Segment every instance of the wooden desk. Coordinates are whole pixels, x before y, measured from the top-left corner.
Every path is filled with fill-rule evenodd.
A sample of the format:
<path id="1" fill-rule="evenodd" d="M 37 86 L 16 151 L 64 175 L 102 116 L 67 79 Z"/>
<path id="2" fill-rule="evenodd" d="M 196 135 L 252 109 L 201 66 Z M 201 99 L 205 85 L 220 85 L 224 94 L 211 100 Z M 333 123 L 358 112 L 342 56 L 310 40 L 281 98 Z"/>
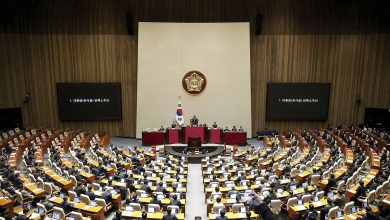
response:
<path id="1" fill-rule="evenodd" d="M 369 185 L 376 176 L 379 171 L 375 169 L 372 169 L 369 173 L 368 172 L 362 180 L 365 186 Z M 360 183 L 356 183 L 352 188 L 346 191 L 345 198 L 346 203 L 350 201 L 356 194 L 356 189 L 358 188 L 359 184 Z"/>
<path id="2" fill-rule="evenodd" d="M 225 216 L 229 219 L 242 219 L 246 218 L 246 213 L 240 213 L 226 212 Z M 208 216 L 209 220 L 213 220 L 220 215 L 218 215 L 213 213 L 209 213 Z M 255 219 L 259 219 L 259 215 L 254 213 L 255 212 L 251 211 L 251 217 Z"/>
<path id="3" fill-rule="evenodd" d="M 13 216 L 17 216 L 21 214 L 25 214 L 25 216 L 32 220 L 39 220 L 41 219 L 40 215 L 33 210 L 31 210 L 27 213 L 23 213 L 23 208 L 21 207 L 22 208 L 15 209 L 13 212 Z"/>
<path id="4" fill-rule="evenodd" d="M 0 197 L 0 207 L 6 207 L 8 211 L 9 216 L 11 217 L 15 216 L 14 215 L 13 211 L 14 207 L 13 203 L 11 199 L 7 197 L 2 197 L 4 196 Z"/>
<path id="5" fill-rule="evenodd" d="M 138 219 L 142 217 L 142 212 L 140 211 L 135 211 L 131 212 L 127 211 L 123 211 L 122 214 L 122 218 L 127 219 L 132 219 L 136 218 Z M 148 213 L 147 216 L 148 219 L 162 219 L 164 215 L 164 213 L 162 212 L 159 212 L 155 213 Z M 179 213 L 175 216 L 180 220 L 184 220 L 185 214 L 183 213 Z"/>
<path id="6" fill-rule="evenodd" d="M 25 188 L 36 197 L 40 198 L 45 196 L 46 194 L 45 190 L 37 187 L 38 186 L 34 183 L 32 183 L 28 180 L 23 182 L 23 187 Z"/>
<path id="7" fill-rule="evenodd" d="M 82 212 L 83 216 L 88 216 L 92 218 L 90 219 L 97 220 L 104 220 L 104 207 L 98 206 L 91 206 L 87 205 L 84 203 L 75 203 L 73 207 L 73 208 Z M 58 197 L 53 197 L 48 200 L 58 205 L 60 205 L 63 201 L 63 199 Z"/>
<path id="8" fill-rule="evenodd" d="M 382 200 L 380 202 L 383 206 L 385 209 L 390 209 L 390 194 L 386 194 L 388 195 Z"/>
<path id="9" fill-rule="evenodd" d="M 67 191 L 72 190 L 73 188 L 73 183 L 69 180 L 64 179 L 63 177 L 58 175 L 53 171 L 46 167 L 43 168 L 43 169 L 45 173 L 49 178 L 53 179 L 56 183 L 56 185 L 62 186 L 60 187 L 64 189 Z"/>
<path id="10" fill-rule="evenodd" d="M 320 208 L 326 205 L 327 205 L 327 199 L 323 198 L 316 202 L 305 203 L 302 205 L 290 206 L 288 210 L 288 214 L 290 218 L 295 220 L 299 219 L 302 214 L 307 210 L 310 204 L 312 204 L 313 205 L 315 209 Z"/>

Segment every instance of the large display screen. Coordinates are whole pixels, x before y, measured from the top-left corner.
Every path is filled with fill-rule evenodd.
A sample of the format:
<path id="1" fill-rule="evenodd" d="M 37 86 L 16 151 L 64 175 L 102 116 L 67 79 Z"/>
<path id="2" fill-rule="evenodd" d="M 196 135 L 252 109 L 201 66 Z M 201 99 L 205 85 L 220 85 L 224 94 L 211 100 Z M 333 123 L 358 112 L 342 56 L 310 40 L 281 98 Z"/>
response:
<path id="1" fill-rule="evenodd" d="M 120 83 L 57 83 L 57 96 L 59 116 L 60 120 L 66 121 L 83 120 L 120 120 L 122 117 L 121 94 L 121 87 Z"/>
<path id="2" fill-rule="evenodd" d="M 328 112 L 330 89 L 330 83 L 267 83 L 267 96 L 266 119 L 271 120 L 327 120 L 328 116 Z"/>

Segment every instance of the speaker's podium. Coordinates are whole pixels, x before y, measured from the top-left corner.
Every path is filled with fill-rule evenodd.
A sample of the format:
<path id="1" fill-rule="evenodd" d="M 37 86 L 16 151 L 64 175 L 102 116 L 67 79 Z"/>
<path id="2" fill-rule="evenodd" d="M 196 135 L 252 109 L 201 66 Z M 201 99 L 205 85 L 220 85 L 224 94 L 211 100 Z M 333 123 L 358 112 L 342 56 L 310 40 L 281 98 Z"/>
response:
<path id="1" fill-rule="evenodd" d="M 186 144 L 190 143 L 188 142 L 190 137 L 193 138 L 200 138 L 201 145 L 205 143 L 205 129 L 207 129 L 207 127 L 193 127 L 187 126 L 185 127 L 184 128 L 184 143 Z"/>

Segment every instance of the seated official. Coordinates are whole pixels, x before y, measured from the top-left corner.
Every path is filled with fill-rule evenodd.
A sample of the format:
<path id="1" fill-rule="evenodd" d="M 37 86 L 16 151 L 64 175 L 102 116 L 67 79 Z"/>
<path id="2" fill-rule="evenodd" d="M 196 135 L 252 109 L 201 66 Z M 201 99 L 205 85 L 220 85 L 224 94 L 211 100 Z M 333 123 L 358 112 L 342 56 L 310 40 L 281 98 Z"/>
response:
<path id="1" fill-rule="evenodd" d="M 239 126 L 241 127 L 237 130 L 240 132 L 243 132 L 244 130 L 242 126 Z"/>
<path id="2" fill-rule="evenodd" d="M 212 125 L 213 128 L 217 128 L 218 127 L 216 122 L 215 121 Z"/>
<path id="3" fill-rule="evenodd" d="M 236 126 L 233 126 L 232 129 L 233 132 L 237 132 L 237 130 Z"/>
<path id="4" fill-rule="evenodd" d="M 182 205 L 180 201 L 178 200 L 177 195 L 173 195 L 172 198 L 172 199 L 169 204 L 170 205 L 180 206 L 179 207 Z"/>
<path id="5" fill-rule="evenodd" d="M 223 131 L 226 132 L 226 131 L 230 131 L 227 125 Z"/>
<path id="6" fill-rule="evenodd" d="M 225 216 L 226 212 L 225 209 L 222 209 L 220 212 L 220 216 L 216 217 L 216 220 L 227 220 L 229 219 Z"/>
<path id="7" fill-rule="evenodd" d="M 158 194 L 152 194 L 152 201 L 151 199 L 150 204 L 158 204 L 161 208 L 162 206 L 162 204 L 160 200 L 158 200 L 157 195 Z"/>
<path id="8" fill-rule="evenodd" d="M 172 215 L 171 213 L 172 211 L 170 207 L 168 208 L 167 209 L 167 214 L 164 215 L 162 219 L 165 220 L 177 220 L 177 219 L 176 215 Z"/>
<path id="9" fill-rule="evenodd" d="M 172 128 L 176 128 L 177 125 L 176 122 L 177 121 L 173 121 L 171 126 Z"/>
<path id="10" fill-rule="evenodd" d="M 158 131 L 161 132 L 165 132 L 165 129 L 162 124 L 160 128 Z"/>
<path id="11" fill-rule="evenodd" d="M 122 220 L 123 218 L 122 219 L 122 214 L 121 210 L 118 210 L 116 213 L 114 218 L 112 219 L 115 220 Z"/>
<path id="12" fill-rule="evenodd" d="M 157 192 L 161 192 L 165 194 L 167 193 L 167 191 L 165 187 L 163 186 L 163 182 L 159 182 L 158 186 L 157 186 L 155 191 Z"/>
<path id="13" fill-rule="evenodd" d="M 92 193 L 92 185 L 88 185 L 88 192 L 87 190 L 86 194 L 89 198 L 91 200 L 95 200 L 95 195 L 93 191 Z"/>
<path id="14" fill-rule="evenodd" d="M 194 117 L 193 115 L 193 117 L 190 121 L 191 126 L 198 126 L 198 120 L 195 115 Z"/>
<path id="15" fill-rule="evenodd" d="M 60 206 L 61 206 L 61 207 L 64 211 L 65 214 L 67 214 L 71 212 L 73 208 L 73 205 L 67 202 L 68 201 L 68 197 L 66 196 L 64 196 L 63 201 Z"/>

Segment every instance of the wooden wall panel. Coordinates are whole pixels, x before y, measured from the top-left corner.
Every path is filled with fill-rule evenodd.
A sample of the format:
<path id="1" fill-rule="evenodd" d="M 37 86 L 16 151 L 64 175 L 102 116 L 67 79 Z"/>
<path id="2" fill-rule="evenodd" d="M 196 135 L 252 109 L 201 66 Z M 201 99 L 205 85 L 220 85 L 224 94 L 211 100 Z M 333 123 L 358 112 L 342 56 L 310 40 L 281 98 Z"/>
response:
<path id="1" fill-rule="evenodd" d="M 25 125 L 42 125 L 99 130 L 107 130 L 110 135 L 135 136 L 136 109 L 137 51 L 137 36 L 128 36 L 126 28 L 126 12 L 131 11 L 134 17 L 135 28 L 138 21 L 195 22 L 251 21 L 252 33 L 255 25 L 256 12 L 260 11 L 264 16 L 262 36 L 251 35 L 252 116 L 253 132 L 266 128 L 270 129 L 323 127 L 328 123 L 359 123 L 363 121 L 364 107 L 377 107 L 390 108 L 390 15 L 387 11 L 386 0 L 361 1 L 349 0 L 344 1 L 332 0 L 304 0 L 300 1 L 282 0 L 278 1 L 270 0 L 130 0 L 107 1 L 103 0 L 33 0 L 29 1 L 17 0 L 4 1 L 0 10 L 0 107 L 22 107 Z M 58 118 L 55 87 L 55 82 L 122 82 L 123 121 L 114 122 L 60 122 Z M 265 121 L 266 89 L 266 82 L 331 82 L 332 88 L 328 122 L 303 122 Z M 31 93 L 31 102 L 23 105 L 22 100 L 26 92 Z M 362 99 L 362 104 L 356 107 L 355 100 L 359 94 Z"/>
<path id="2" fill-rule="evenodd" d="M 269 128 L 283 129 L 312 128 L 324 127 L 329 123 L 333 125 L 340 123 L 346 124 L 351 123 L 359 123 L 363 121 L 365 107 L 375 107 L 390 108 L 390 102 L 390 51 L 389 34 L 363 35 L 274 35 L 252 36 L 251 43 L 252 95 L 252 109 L 253 131 Z M 328 121 L 322 122 L 277 121 L 265 121 L 266 91 L 267 82 L 307 82 L 312 83 L 331 82 L 331 91 Z M 355 102 L 359 95 L 363 102 L 358 106 Z"/>
<path id="3" fill-rule="evenodd" d="M 43 125 L 75 128 L 82 128 L 88 130 L 106 130 L 112 135 L 121 135 L 134 136 L 135 132 L 136 96 L 136 66 L 137 48 L 136 37 L 125 35 L 66 35 L 0 34 L 0 56 L 9 59 L 1 59 L 1 72 L 6 81 L 1 82 L 1 88 L 5 90 L 3 94 L 9 94 L 12 98 L 5 96 L 0 98 L 0 107 L 7 107 L 20 106 L 25 91 L 32 93 L 30 104 L 22 104 L 24 112 L 30 113 L 24 119 L 24 125 Z M 59 122 L 56 98 L 56 82 L 122 82 L 123 121 L 81 122 Z"/>

